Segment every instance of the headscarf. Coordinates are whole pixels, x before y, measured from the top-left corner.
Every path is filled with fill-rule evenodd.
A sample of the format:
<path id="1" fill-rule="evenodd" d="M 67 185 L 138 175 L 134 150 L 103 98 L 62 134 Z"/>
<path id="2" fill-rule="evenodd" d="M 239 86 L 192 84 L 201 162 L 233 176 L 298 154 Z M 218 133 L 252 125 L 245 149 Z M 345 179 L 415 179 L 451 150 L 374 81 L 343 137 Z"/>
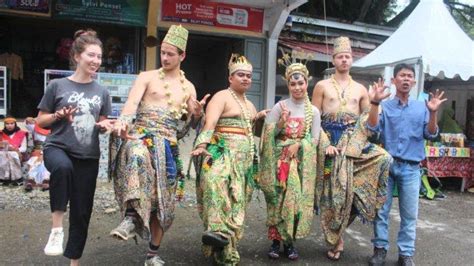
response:
<path id="1" fill-rule="evenodd" d="M 8 130 L 4 124 L 3 134 L 4 133 L 9 136 L 10 136 L 18 131 L 22 130 L 18 127 L 18 126 L 15 118 L 11 117 L 8 117 L 4 119 L 4 123 L 5 124 L 8 123 L 13 123 L 15 124 L 15 128 L 12 130 Z"/>
<path id="2" fill-rule="evenodd" d="M 463 130 L 453 118 L 454 114 L 454 110 L 451 108 L 445 108 L 443 111 L 441 118 L 438 124 L 439 124 L 439 129 L 441 133 L 463 133 Z"/>

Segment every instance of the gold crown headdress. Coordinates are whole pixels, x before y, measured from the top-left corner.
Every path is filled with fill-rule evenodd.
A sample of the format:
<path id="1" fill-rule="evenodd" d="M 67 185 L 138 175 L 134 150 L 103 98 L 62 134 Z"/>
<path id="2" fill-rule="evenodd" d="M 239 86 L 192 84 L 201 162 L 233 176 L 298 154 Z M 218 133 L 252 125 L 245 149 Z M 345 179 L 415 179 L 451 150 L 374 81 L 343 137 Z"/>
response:
<path id="1" fill-rule="evenodd" d="M 251 63 L 247 60 L 245 56 L 233 53 L 229 61 L 228 67 L 229 71 L 229 75 L 231 75 L 235 72 L 239 70 L 245 71 L 252 72 L 253 68 Z"/>
<path id="2" fill-rule="evenodd" d="M 187 42 L 188 36 L 188 30 L 183 27 L 180 25 L 171 25 L 163 41 L 164 42 L 172 45 L 175 46 L 184 52 L 186 49 Z"/>
<path id="3" fill-rule="evenodd" d="M 345 52 L 350 53 L 352 53 L 351 44 L 350 40 L 348 37 L 342 36 L 335 39 L 334 40 L 333 47 L 334 45 L 333 52 L 333 56 L 339 53 Z"/>
<path id="4" fill-rule="evenodd" d="M 278 64 L 286 68 L 285 73 L 285 78 L 287 82 L 294 73 L 298 73 L 304 76 L 307 80 L 307 81 L 311 80 L 312 76 L 309 76 L 309 72 L 306 66 L 307 62 L 313 59 L 312 55 L 303 51 L 293 50 L 292 56 L 286 53 L 281 49 L 283 55 L 282 58 L 278 59 Z M 299 63 L 297 60 L 298 57 Z"/>

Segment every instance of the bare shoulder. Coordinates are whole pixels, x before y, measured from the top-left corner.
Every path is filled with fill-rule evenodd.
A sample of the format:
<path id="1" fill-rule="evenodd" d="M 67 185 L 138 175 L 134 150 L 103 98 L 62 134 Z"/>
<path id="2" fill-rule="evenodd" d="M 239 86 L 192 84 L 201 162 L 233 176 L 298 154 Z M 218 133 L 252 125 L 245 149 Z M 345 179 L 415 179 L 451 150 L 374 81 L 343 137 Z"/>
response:
<path id="1" fill-rule="evenodd" d="M 357 90 L 364 93 L 364 92 L 367 93 L 367 88 L 362 84 L 356 81 L 352 81 L 354 82 L 354 88 L 357 88 Z"/>
<path id="2" fill-rule="evenodd" d="M 144 71 L 140 72 L 137 78 L 138 81 L 143 82 L 147 82 L 151 81 L 154 77 L 158 76 L 158 70 L 152 70 L 150 71 Z"/>
<path id="3" fill-rule="evenodd" d="M 197 97 L 196 94 L 196 90 L 194 84 L 187 79 L 185 79 L 185 85 L 189 90 L 189 91 L 193 97 Z"/>
<path id="4" fill-rule="evenodd" d="M 250 109 L 251 110 L 253 111 L 251 112 L 257 113 L 256 107 L 255 106 L 251 101 L 247 99 L 246 103 L 248 107 L 249 105 Z"/>
<path id="5" fill-rule="evenodd" d="M 327 89 L 331 84 L 331 83 L 330 79 L 323 79 L 325 80 L 321 80 L 316 83 L 315 88 L 316 89 L 323 91 Z"/>
<path id="6" fill-rule="evenodd" d="M 224 89 L 219 91 L 213 95 L 211 101 L 216 102 L 216 101 L 223 102 L 224 102 L 229 98 L 230 94 L 227 89 Z"/>
<path id="7" fill-rule="evenodd" d="M 185 85 L 190 88 L 190 89 L 195 91 L 195 87 L 194 84 L 187 79 L 185 79 Z"/>

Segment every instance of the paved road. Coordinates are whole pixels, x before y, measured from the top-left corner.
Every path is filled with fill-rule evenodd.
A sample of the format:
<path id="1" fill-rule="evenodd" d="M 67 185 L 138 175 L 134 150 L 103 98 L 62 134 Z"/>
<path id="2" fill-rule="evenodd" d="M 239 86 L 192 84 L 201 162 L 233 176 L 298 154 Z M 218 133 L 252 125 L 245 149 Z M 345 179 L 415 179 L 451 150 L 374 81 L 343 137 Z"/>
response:
<path id="1" fill-rule="evenodd" d="M 474 194 L 453 192 L 447 192 L 448 198 L 441 201 L 422 200 L 418 225 L 417 252 L 415 260 L 418 265 L 473 265 L 474 257 Z M 42 254 L 42 249 L 48 237 L 49 213 L 47 209 L 33 211 L 23 210 L 7 209 L 0 211 L 0 265 L 64 265 L 69 262 L 63 257 L 48 257 Z M 327 265 L 334 264 L 325 258 L 325 247 L 319 225 L 319 219 L 315 218 L 311 236 L 296 243 L 301 257 L 296 263 L 283 258 L 277 261 L 269 261 L 265 255 L 270 242 L 266 240 L 265 215 L 265 207 L 262 194 L 253 200 L 248 212 L 244 239 L 240 242 L 241 265 Z M 93 213 L 88 241 L 82 261 L 83 265 L 142 265 L 147 244 L 141 240 L 137 246 L 133 241 L 123 242 L 109 238 L 108 233 L 119 221 L 119 213 L 107 214 L 102 211 Z M 161 255 L 168 265 L 212 265 L 211 260 L 204 259 L 200 251 L 200 237 L 202 227 L 192 198 L 177 208 L 177 218 L 173 226 L 167 234 L 160 250 Z M 357 221 L 347 230 L 345 252 L 341 260 L 337 265 L 364 265 L 372 251 L 370 239 L 372 233 L 371 228 Z M 395 241 L 395 230 L 399 227 L 398 210 L 394 209 L 391 214 L 393 221 L 391 239 Z M 387 265 L 395 265 L 397 259 L 396 246 L 392 246 L 389 252 Z M 188 192 L 192 195 L 192 184 L 188 184 Z"/>
<path id="2" fill-rule="evenodd" d="M 447 192 L 448 199 L 434 201 L 420 200 L 420 212 L 418 224 L 417 251 L 415 261 L 417 265 L 474 265 L 474 193 L 459 193 L 456 186 Z M 251 203 L 247 213 L 245 235 L 239 246 L 242 265 L 367 265 L 367 259 L 373 253 L 370 239 L 372 235 L 372 227 L 356 221 L 347 231 L 345 238 L 345 251 L 341 260 L 335 263 L 325 257 L 326 247 L 320 230 L 318 216 L 314 220 L 312 234 L 307 238 L 296 243 L 301 258 L 295 263 L 285 259 L 271 261 L 265 256 L 270 244 L 266 237 L 266 229 L 265 224 L 266 212 L 263 194 L 258 194 Z M 12 208 L 11 199 L 8 189 L 0 189 L 0 196 L 0 265 L 66 265 L 69 261 L 62 257 L 49 257 L 44 255 L 42 250 L 48 238 L 50 223 L 50 216 L 47 203 L 33 205 L 40 209 L 30 210 Z M 91 220 L 88 242 L 81 261 L 83 265 L 143 265 L 147 243 L 140 240 L 137 246 L 133 241 L 123 242 L 110 238 L 108 234 L 121 220 L 117 212 L 106 214 L 103 208 L 96 208 Z M 177 207 L 175 223 L 167 233 L 160 249 L 160 255 L 168 265 L 212 265 L 212 260 L 204 258 L 201 253 L 200 238 L 202 231 L 202 224 L 198 216 L 194 202 L 194 181 L 186 182 L 187 201 Z M 96 196 L 96 202 L 111 201 L 111 197 L 103 194 L 113 193 L 110 183 L 99 182 L 99 187 Z M 398 209 L 394 208 L 392 212 L 391 240 L 394 244 L 399 226 Z M 193 137 L 191 134 L 183 144 L 181 153 L 186 166 Z M 389 251 L 387 265 L 395 265 L 398 257 L 395 243 Z M 394 206 L 399 205 L 395 198 Z M 7 205 L 1 201 L 10 201 Z M 116 203 L 110 202 L 111 207 Z M 39 200 L 37 197 L 30 200 Z"/>

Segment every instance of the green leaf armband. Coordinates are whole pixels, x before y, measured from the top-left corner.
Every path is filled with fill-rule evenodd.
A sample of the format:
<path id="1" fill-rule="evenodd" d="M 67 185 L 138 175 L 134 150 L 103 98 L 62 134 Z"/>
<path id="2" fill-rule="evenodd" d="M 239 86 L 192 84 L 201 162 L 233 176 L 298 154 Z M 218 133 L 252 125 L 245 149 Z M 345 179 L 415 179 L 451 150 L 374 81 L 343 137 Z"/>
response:
<path id="1" fill-rule="evenodd" d="M 211 142 L 211 139 L 214 133 L 214 130 L 205 130 L 201 132 L 196 140 L 195 148 L 201 144 L 207 144 Z"/>

